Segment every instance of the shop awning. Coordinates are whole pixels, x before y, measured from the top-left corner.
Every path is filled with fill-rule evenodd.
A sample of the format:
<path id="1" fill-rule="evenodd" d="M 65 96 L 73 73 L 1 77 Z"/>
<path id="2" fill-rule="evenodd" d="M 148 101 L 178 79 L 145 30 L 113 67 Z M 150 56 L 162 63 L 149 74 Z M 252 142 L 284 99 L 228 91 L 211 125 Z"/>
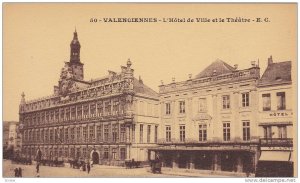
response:
<path id="1" fill-rule="evenodd" d="M 288 161 L 290 160 L 290 156 L 291 152 L 289 151 L 262 151 L 260 156 L 259 161 Z"/>

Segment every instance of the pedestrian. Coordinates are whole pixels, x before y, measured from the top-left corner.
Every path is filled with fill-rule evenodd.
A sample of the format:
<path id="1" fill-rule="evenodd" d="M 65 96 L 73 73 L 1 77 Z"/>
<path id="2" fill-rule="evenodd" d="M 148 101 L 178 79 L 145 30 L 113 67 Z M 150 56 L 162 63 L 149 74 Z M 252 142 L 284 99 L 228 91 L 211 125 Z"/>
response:
<path id="1" fill-rule="evenodd" d="M 91 168 L 90 163 L 87 163 L 87 171 L 89 175 L 89 173 Z"/>
<path id="2" fill-rule="evenodd" d="M 18 170 L 19 177 L 22 177 L 22 170 L 20 166 Z"/>
<path id="3" fill-rule="evenodd" d="M 15 177 L 19 177 L 19 169 L 17 168 L 14 169 Z"/>
<path id="4" fill-rule="evenodd" d="M 36 172 L 39 173 L 39 162 L 37 162 L 36 168 Z"/>

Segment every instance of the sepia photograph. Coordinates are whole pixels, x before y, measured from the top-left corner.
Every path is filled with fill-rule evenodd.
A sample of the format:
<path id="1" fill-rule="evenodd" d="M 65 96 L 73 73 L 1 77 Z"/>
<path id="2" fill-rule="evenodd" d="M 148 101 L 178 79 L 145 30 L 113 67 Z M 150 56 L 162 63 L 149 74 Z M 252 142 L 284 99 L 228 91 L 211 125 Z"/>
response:
<path id="1" fill-rule="evenodd" d="M 2 179 L 23 181 L 19 178 L 186 178 L 239 178 L 250 179 L 279 177 L 291 182 L 298 176 L 297 169 L 297 33 L 298 3 L 73 3 L 11 3 L 7 2 L 2 4 L 3 26 L 2 59 L 2 112 Z"/>

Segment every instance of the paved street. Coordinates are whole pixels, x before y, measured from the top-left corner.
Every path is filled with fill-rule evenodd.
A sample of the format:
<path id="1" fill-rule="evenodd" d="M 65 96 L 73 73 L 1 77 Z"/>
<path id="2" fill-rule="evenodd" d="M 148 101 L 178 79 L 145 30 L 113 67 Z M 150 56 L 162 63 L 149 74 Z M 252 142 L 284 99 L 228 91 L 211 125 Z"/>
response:
<path id="1" fill-rule="evenodd" d="M 40 166 L 40 177 L 185 177 L 183 176 L 164 174 L 153 174 L 149 172 L 149 168 L 126 169 L 123 167 L 107 166 L 97 165 L 92 167 L 90 174 L 86 172 L 80 171 L 79 169 L 75 169 L 71 168 L 67 165 L 64 167 L 58 167 Z M 23 177 L 36 177 L 36 172 L 35 165 L 12 164 L 10 160 L 3 160 L 3 177 L 14 177 L 14 168 L 19 167 L 23 169 L 22 173 Z"/>

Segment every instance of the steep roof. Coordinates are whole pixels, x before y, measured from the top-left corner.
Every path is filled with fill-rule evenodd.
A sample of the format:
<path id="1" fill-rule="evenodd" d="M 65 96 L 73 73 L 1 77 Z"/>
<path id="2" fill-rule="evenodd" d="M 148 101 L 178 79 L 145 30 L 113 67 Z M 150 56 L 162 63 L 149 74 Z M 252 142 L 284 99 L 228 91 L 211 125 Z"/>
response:
<path id="1" fill-rule="evenodd" d="M 153 90 L 149 87 L 147 85 L 143 84 L 143 81 L 141 80 L 137 80 L 139 79 L 134 78 L 134 83 L 133 81 L 134 86 L 134 90 L 136 93 L 140 93 L 143 94 L 157 98 L 158 98 L 158 93 Z"/>
<path id="2" fill-rule="evenodd" d="M 259 82 L 260 85 L 271 84 L 279 84 L 289 82 L 291 82 L 291 61 L 283 61 L 285 62 L 271 63 L 269 64 L 266 69 Z"/>
<path id="3" fill-rule="evenodd" d="M 194 77 L 197 78 L 211 77 L 214 73 L 214 71 L 216 75 L 227 74 L 225 73 L 230 73 L 235 70 L 233 67 L 223 61 L 219 59 L 218 59 L 215 61 L 207 67 L 201 72 Z"/>

